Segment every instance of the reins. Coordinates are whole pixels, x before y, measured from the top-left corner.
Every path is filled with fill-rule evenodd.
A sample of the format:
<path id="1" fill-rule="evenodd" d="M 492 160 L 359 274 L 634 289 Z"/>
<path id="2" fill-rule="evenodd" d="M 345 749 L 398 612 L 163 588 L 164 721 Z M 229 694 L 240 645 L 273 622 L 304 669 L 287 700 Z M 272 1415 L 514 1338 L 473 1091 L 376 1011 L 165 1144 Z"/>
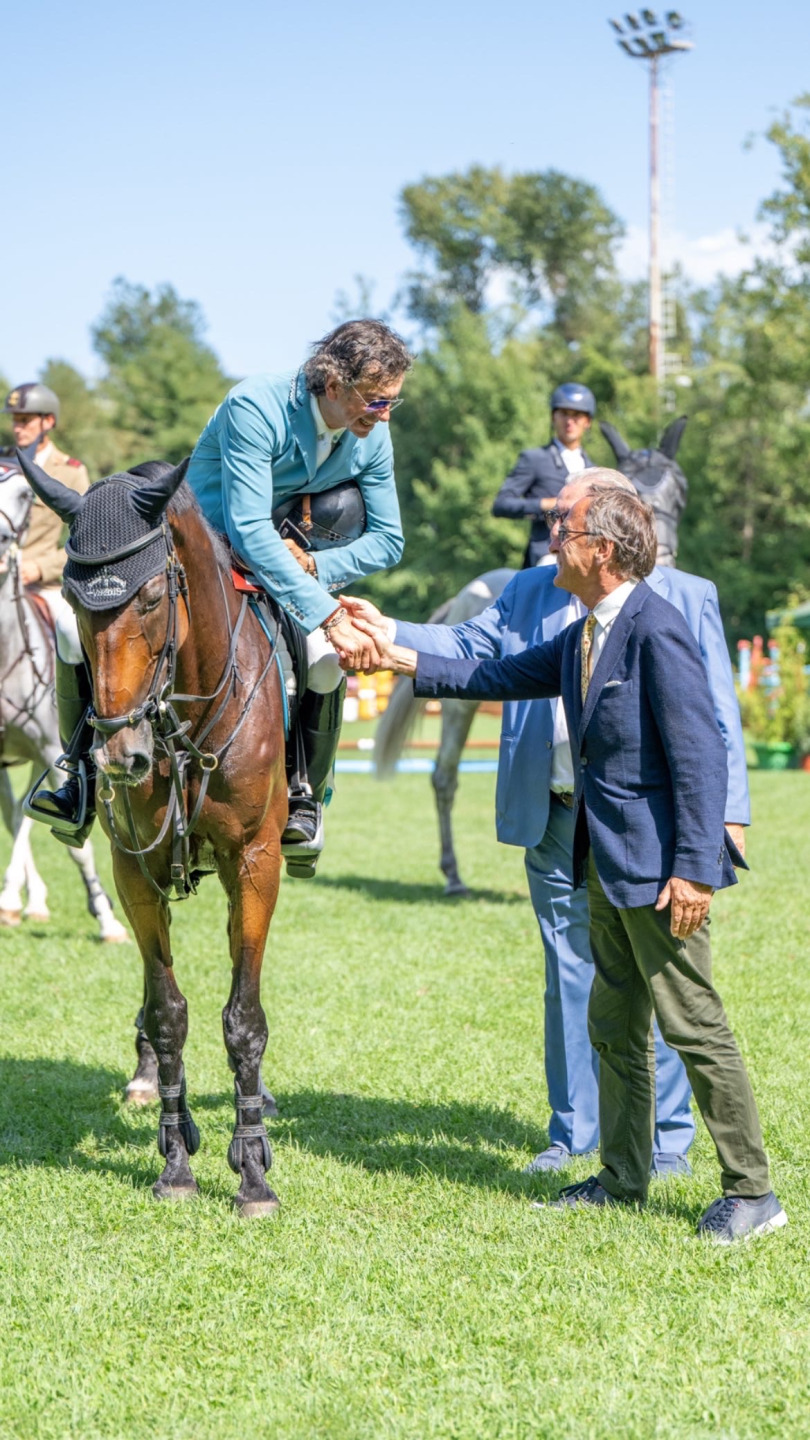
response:
<path id="1" fill-rule="evenodd" d="M 254 701 L 277 655 L 278 627 L 266 661 L 247 698 L 235 727 L 217 751 L 202 748 L 224 715 L 236 692 L 239 676 L 237 649 L 248 606 L 248 596 L 244 595 L 233 626 L 220 571 L 218 575 L 229 639 L 228 652 L 220 681 L 209 695 L 188 694 L 175 691 L 179 627 L 178 599 L 182 596 L 191 628 L 191 606 L 185 570 L 178 559 L 167 522 L 138 541 L 103 557 L 81 556 L 70 550 L 71 559 L 82 564 L 111 563 L 141 550 L 162 534 L 166 544 L 167 590 L 170 610 L 164 641 L 144 700 L 127 714 L 111 717 L 99 716 L 91 706 L 87 720 L 95 730 L 106 737 L 147 720 L 152 729 L 156 745 L 169 759 L 170 794 L 163 821 L 155 839 L 149 845 L 139 845 L 128 787 L 122 786 L 124 812 L 128 834 L 123 838 L 111 808 L 117 792 L 105 776 L 97 792 L 106 812 L 111 839 L 121 853 L 135 858 L 145 879 L 163 900 L 182 899 L 196 891 L 196 881 L 190 865 L 190 840 L 200 818 L 210 778 L 243 727 Z M 171 884 L 174 894 L 160 886 L 150 872 L 145 858 L 162 844 L 172 829 Z M 175 707 L 184 704 L 210 704 L 222 694 L 222 699 L 201 731 L 192 739 L 190 720 L 181 720 Z M 187 793 L 188 771 L 192 762 L 199 764 L 202 773 L 195 805 L 189 815 Z"/>

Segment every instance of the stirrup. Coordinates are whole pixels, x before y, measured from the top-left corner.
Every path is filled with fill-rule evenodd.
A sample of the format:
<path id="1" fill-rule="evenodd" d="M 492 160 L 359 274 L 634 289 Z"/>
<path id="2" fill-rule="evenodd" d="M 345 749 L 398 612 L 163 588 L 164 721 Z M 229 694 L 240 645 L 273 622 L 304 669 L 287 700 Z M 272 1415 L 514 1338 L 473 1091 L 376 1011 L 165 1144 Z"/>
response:
<path id="1" fill-rule="evenodd" d="M 324 846 L 324 831 L 322 809 L 316 834 L 312 842 L 283 843 L 280 850 L 285 861 L 287 874 L 291 878 L 305 879 L 314 877 L 317 863 Z"/>
<path id="2" fill-rule="evenodd" d="M 75 817 L 70 819 L 56 815 L 37 806 L 34 801 L 35 794 L 46 785 L 50 775 L 50 768 L 43 771 L 36 782 L 27 792 L 22 805 L 23 814 L 36 821 L 48 824 L 51 829 L 59 835 L 74 837 L 84 828 L 87 819 L 88 805 L 88 781 L 86 765 L 83 759 L 70 762 L 70 768 L 63 763 L 67 758 L 63 754 L 56 763 L 57 768 L 67 770 L 79 783 L 79 803 Z"/>

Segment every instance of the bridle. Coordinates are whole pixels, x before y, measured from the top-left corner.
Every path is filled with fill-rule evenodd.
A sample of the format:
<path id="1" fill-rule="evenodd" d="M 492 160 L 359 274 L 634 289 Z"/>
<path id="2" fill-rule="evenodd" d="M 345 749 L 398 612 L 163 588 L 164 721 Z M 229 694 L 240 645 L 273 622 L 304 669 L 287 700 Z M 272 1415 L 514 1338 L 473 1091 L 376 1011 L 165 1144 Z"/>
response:
<path id="1" fill-rule="evenodd" d="M 191 627 L 191 607 L 186 575 L 175 549 L 170 528 L 164 518 L 161 525 L 139 539 L 104 556 L 79 554 L 67 542 L 66 549 L 71 560 L 86 566 L 109 564 L 137 553 L 162 536 L 166 549 L 166 567 L 169 613 L 165 637 L 144 699 L 127 714 L 101 717 L 91 705 L 86 720 L 99 735 L 110 736 L 146 721 L 152 729 L 156 750 L 168 757 L 170 770 L 170 795 L 163 821 L 155 839 L 149 845 L 139 846 L 128 786 L 121 787 L 128 835 L 123 839 L 111 808 L 117 791 L 105 776 L 97 791 L 107 817 L 111 839 L 121 853 L 135 858 L 146 880 L 164 901 L 185 898 L 196 891 L 197 882 L 190 866 L 190 839 L 199 821 L 211 774 L 215 771 L 244 724 L 260 688 L 275 661 L 279 635 L 278 626 L 266 662 L 248 696 L 235 727 L 217 751 L 203 748 L 235 694 L 238 679 L 237 648 L 248 607 L 248 594 L 243 595 L 238 616 L 232 625 L 221 570 L 217 570 L 229 640 L 228 652 L 220 682 L 208 696 L 180 693 L 175 690 L 179 643 L 179 598 L 183 600 Z M 170 830 L 172 835 L 171 886 L 174 894 L 160 886 L 151 874 L 144 858 L 162 844 Z M 179 719 L 176 705 L 213 702 L 222 697 L 213 714 L 195 738 L 190 735 L 191 721 Z M 186 790 L 191 763 L 198 764 L 202 772 L 197 799 L 189 815 Z"/>
<path id="2" fill-rule="evenodd" d="M 50 662 L 44 675 L 38 665 L 29 629 L 30 603 L 26 603 L 26 598 L 21 581 L 19 561 L 23 537 L 28 527 L 34 496 L 29 489 L 23 514 L 16 523 L 6 510 L 0 507 L 0 517 L 6 522 L 11 538 L 0 556 L 0 560 L 6 560 L 6 569 L 12 571 L 13 597 L 19 628 L 23 643 L 23 652 L 14 656 L 0 676 L 0 692 L 4 706 L 13 706 L 12 723 L 24 725 L 26 721 L 33 720 L 43 693 L 53 683 L 53 667 L 49 645 L 47 652 Z M 34 679 L 34 688 L 21 707 L 9 701 L 5 681 L 24 657 L 28 659 Z M 0 715 L 0 756 L 3 748 L 2 741 L 9 722 Z"/>

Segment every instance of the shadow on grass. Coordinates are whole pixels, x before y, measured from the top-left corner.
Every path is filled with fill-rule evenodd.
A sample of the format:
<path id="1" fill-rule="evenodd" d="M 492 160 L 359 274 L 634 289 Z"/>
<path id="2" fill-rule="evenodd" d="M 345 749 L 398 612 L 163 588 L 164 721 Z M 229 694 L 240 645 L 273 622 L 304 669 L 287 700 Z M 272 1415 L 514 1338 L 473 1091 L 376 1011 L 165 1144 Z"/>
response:
<path id="1" fill-rule="evenodd" d="M 434 902 L 458 903 L 468 900 L 480 900 L 497 905 L 528 904 L 527 895 L 512 891 L 498 891 L 487 888 L 470 887 L 469 896 L 444 896 L 440 880 L 434 884 L 414 883 L 363 876 L 334 876 L 318 875 L 318 890 L 325 887 L 365 894 L 371 899 L 387 902 L 412 903 Z"/>
<path id="2" fill-rule="evenodd" d="M 535 1153 L 548 1145 L 548 1133 L 500 1108 L 462 1102 L 421 1102 L 307 1090 L 277 1095 L 281 1115 L 268 1125 L 272 1141 L 280 1146 L 288 1142 L 309 1153 L 329 1158 L 373 1172 L 395 1172 L 422 1178 L 427 1172 L 459 1184 L 509 1190 L 519 1194 L 556 1195 L 561 1183 L 559 1175 L 531 1181 L 520 1173 L 528 1151 Z"/>
<path id="3" fill-rule="evenodd" d="M 0 1057 L 0 1167 L 56 1166 L 115 1173 L 139 1185 L 145 1184 L 143 1151 L 154 1149 L 156 1128 L 154 1111 L 145 1125 L 146 1111 L 125 1111 L 118 1106 L 127 1079 L 121 1072 L 64 1059 Z M 83 1147 L 103 1153 L 87 1154 Z"/>

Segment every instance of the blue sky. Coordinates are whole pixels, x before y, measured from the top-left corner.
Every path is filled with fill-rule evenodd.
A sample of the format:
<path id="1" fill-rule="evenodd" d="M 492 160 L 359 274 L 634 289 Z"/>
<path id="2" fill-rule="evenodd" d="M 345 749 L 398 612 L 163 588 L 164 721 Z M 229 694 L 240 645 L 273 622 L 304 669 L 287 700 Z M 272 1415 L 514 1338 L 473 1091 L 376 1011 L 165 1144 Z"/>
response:
<path id="1" fill-rule="evenodd" d="M 117 274 L 150 287 L 167 281 L 203 306 L 210 340 L 231 375 L 290 367 L 332 321 L 338 290 L 353 292 L 356 273 L 375 281 L 374 303 L 387 306 L 413 259 L 397 218 L 397 193 L 407 183 L 479 162 L 515 170 L 558 168 L 595 183 L 629 228 L 623 263 L 628 273 L 643 273 L 647 213 L 646 67 L 619 52 L 607 23 L 609 4 L 511 0 L 413 0 L 401 5 L 245 0 L 229 5 L 203 0 L 143 0 L 135 6 L 31 0 L 22 19 L 17 63 L 6 21 L 4 279 L 0 321 L 0 369 L 13 384 L 32 378 L 47 357 L 66 358 L 90 376 L 96 368 L 89 333 Z M 728 3 L 694 0 L 682 11 L 691 22 L 695 51 L 673 63 L 675 131 L 674 250 L 698 279 L 741 264 L 735 231 L 753 232 L 757 204 L 779 181 L 777 155 L 763 139 L 743 145 L 810 84 L 810 6 L 798 0 Z"/>

